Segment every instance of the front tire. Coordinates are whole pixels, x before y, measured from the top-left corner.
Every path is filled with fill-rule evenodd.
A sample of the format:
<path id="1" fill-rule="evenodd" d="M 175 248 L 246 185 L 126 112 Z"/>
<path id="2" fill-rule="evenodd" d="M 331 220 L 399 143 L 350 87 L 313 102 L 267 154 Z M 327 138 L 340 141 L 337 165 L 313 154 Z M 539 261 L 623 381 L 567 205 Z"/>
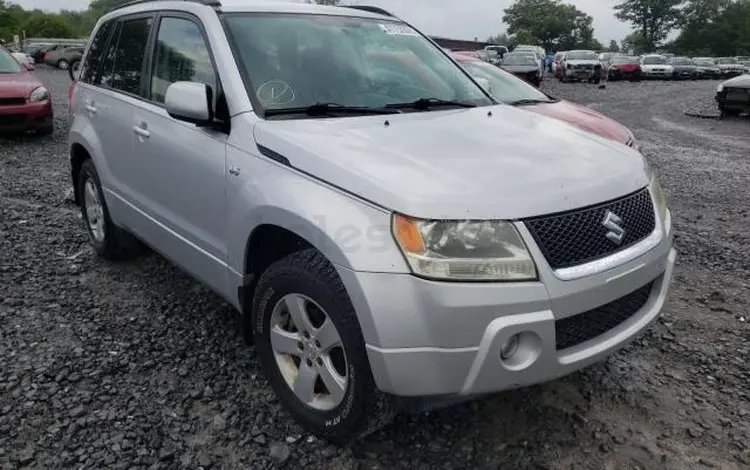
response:
<path id="1" fill-rule="evenodd" d="M 317 250 L 309 249 L 290 255 L 271 265 L 260 277 L 254 298 L 253 331 L 257 351 L 267 378 L 283 405 L 302 426 L 320 438 L 344 445 L 379 429 L 390 422 L 395 413 L 392 398 L 377 389 L 370 367 L 360 326 L 348 295 L 334 267 Z"/>
<path id="2" fill-rule="evenodd" d="M 67 70 L 69 67 L 69 62 L 65 59 L 60 59 L 57 63 L 57 68 L 61 69 L 62 70 Z"/>
<path id="3" fill-rule="evenodd" d="M 77 189 L 83 219 L 91 242 L 97 254 L 106 259 L 112 260 L 126 258 L 133 253 L 138 245 L 137 240 L 122 228 L 118 227 L 112 222 L 96 169 L 92 160 L 88 159 L 83 164 L 77 178 Z"/>

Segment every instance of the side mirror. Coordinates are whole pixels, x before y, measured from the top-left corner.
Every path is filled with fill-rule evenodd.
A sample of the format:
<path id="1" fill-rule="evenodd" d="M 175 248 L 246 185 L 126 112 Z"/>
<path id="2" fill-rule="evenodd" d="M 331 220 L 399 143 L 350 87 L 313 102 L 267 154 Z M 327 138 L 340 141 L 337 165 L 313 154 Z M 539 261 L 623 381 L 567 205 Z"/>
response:
<path id="1" fill-rule="evenodd" d="M 211 123 L 214 119 L 213 112 L 213 92 L 210 86 L 206 84 L 195 82 L 179 81 L 168 86 L 165 97 L 165 104 L 167 113 L 175 119 L 199 125 L 206 125 Z"/>
<path id="2" fill-rule="evenodd" d="M 33 71 L 35 67 L 34 66 L 34 65 L 28 62 L 23 62 L 22 64 L 24 68 L 28 71 Z"/>
<path id="3" fill-rule="evenodd" d="M 491 93 L 492 89 L 490 82 L 487 79 L 478 77 L 474 77 L 475 81 L 483 88 L 487 91 Z"/>

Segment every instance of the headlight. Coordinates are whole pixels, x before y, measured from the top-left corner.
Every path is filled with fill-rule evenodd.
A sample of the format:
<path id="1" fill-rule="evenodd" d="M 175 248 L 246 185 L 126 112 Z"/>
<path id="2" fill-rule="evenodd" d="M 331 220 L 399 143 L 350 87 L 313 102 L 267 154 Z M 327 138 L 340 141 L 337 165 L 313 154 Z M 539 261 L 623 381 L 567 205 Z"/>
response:
<path id="1" fill-rule="evenodd" d="M 533 280 L 537 278 L 536 267 L 520 235 L 511 223 L 504 221 L 454 221 L 420 220 L 396 214 L 393 218 L 393 234 L 413 272 L 427 278 L 447 280 L 480 281 L 512 281 Z"/>
<path id="2" fill-rule="evenodd" d="M 721 93 L 723 91 L 724 87 L 724 85 L 723 84 L 719 84 L 717 88 L 717 93 Z"/>
<path id="3" fill-rule="evenodd" d="M 29 100 L 31 102 L 39 102 L 44 101 L 49 99 L 49 95 L 48 90 L 44 87 L 39 87 L 31 92 Z"/>

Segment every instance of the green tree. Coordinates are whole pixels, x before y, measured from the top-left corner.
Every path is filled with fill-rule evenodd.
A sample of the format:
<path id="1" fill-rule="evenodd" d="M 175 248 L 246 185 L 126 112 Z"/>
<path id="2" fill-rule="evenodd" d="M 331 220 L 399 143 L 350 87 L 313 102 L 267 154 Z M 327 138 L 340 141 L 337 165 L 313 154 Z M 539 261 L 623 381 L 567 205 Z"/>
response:
<path id="1" fill-rule="evenodd" d="M 653 51 L 646 44 L 646 40 L 642 35 L 641 31 L 635 31 L 630 34 L 622 41 L 622 45 L 621 49 L 624 51 L 633 51 L 634 54 L 641 54 L 646 52 Z"/>
<path id="2" fill-rule="evenodd" d="M 47 13 L 39 11 L 34 11 L 25 21 L 21 27 L 25 32 L 27 37 L 41 37 L 64 38 L 72 38 L 76 36 L 76 31 L 68 21 L 60 15 Z"/>
<path id="3" fill-rule="evenodd" d="M 500 45 L 506 45 L 506 46 L 510 43 L 510 39 L 506 33 L 502 33 L 495 36 L 491 36 L 485 41 L 488 43 Z"/>
<path id="4" fill-rule="evenodd" d="M 613 40 L 610 41 L 609 50 L 611 52 L 620 52 L 620 47 L 617 41 L 613 39 Z"/>
<path id="5" fill-rule="evenodd" d="M 635 25 L 644 42 L 644 47 L 648 50 L 654 50 L 666 39 L 670 32 L 676 28 L 682 21 L 683 16 L 680 7 L 685 0 L 626 0 L 614 7 L 616 17 L 623 21 L 627 21 Z"/>
<path id="6" fill-rule="evenodd" d="M 516 0 L 510 7 L 504 10 L 503 22 L 508 25 L 508 33 L 514 35 L 515 42 L 539 44 L 548 50 L 561 50 L 600 45 L 593 37 L 594 31 L 592 17 L 572 5 L 566 4 L 559 0 Z"/>
<path id="7" fill-rule="evenodd" d="M 668 46 L 673 52 L 689 55 L 712 55 L 721 56 L 750 55 L 750 0 L 733 0 L 722 2 L 707 0 L 693 0 L 687 7 L 686 19 L 679 37 Z"/>

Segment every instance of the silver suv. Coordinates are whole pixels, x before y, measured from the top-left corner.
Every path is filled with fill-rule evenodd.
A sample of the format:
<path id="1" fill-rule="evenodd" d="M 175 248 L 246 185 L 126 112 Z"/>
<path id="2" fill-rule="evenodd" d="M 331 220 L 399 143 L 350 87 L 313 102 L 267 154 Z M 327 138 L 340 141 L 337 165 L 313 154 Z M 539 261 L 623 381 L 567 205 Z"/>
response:
<path id="1" fill-rule="evenodd" d="M 404 22 L 374 8 L 330 7 L 303 4 L 205 0 L 140 2 L 117 9 L 100 18 L 70 90 L 71 125 L 69 138 L 72 181 L 90 239 L 98 254 L 107 259 L 126 258 L 142 241 L 217 292 L 238 310 L 270 383 L 291 415 L 316 435 L 341 443 L 383 426 L 398 410 L 462 399 L 555 379 L 601 360 L 633 339 L 657 318 L 664 303 L 675 260 L 670 213 L 656 177 L 639 151 L 526 110 L 498 103 L 434 42 Z"/>

